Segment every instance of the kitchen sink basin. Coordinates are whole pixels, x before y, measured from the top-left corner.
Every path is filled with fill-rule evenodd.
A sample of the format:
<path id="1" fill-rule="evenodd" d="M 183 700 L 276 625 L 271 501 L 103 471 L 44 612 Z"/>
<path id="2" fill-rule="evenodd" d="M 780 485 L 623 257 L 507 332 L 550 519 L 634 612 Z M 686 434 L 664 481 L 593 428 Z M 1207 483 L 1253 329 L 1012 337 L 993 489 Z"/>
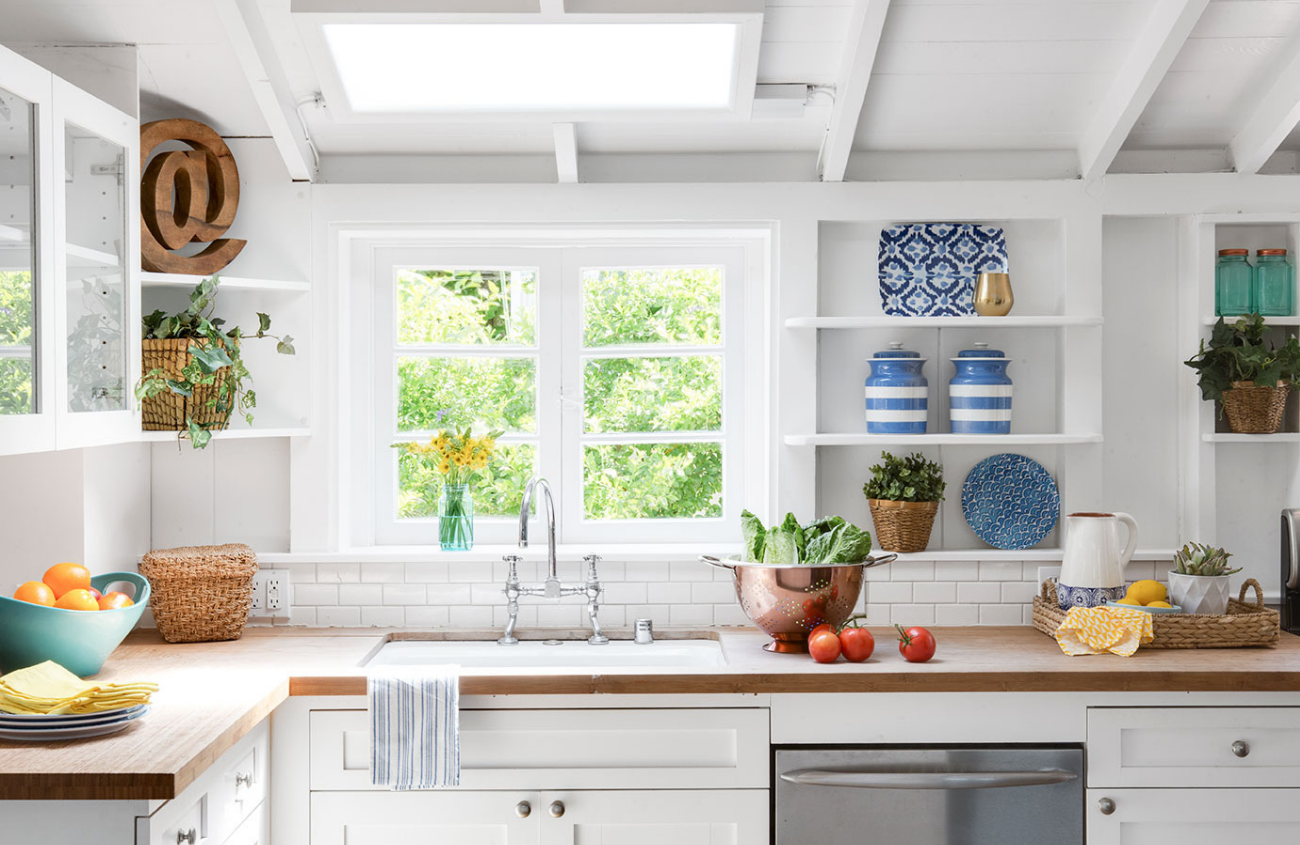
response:
<path id="1" fill-rule="evenodd" d="M 494 641 L 444 641 L 400 640 L 387 642 L 366 662 L 367 666 L 457 664 L 464 668 L 539 669 L 561 668 L 615 670 L 620 669 L 706 668 L 726 666 L 726 661 L 720 643 L 713 639 L 684 639 L 680 640 L 658 640 L 648 645 L 617 640 L 596 647 L 583 640 L 522 641 L 514 645 L 504 646 Z"/>

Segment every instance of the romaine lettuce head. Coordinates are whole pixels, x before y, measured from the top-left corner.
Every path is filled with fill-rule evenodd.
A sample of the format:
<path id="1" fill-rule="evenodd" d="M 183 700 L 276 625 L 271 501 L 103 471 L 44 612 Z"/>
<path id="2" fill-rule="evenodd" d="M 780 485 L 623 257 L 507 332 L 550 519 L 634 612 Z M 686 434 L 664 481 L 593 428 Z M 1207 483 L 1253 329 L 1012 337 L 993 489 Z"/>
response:
<path id="1" fill-rule="evenodd" d="M 803 530 L 793 513 L 788 513 L 782 523 L 768 530 L 765 539 L 763 562 L 784 564 L 799 563 L 803 559 L 805 540 Z"/>
<path id="2" fill-rule="evenodd" d="M 760 519 L 747 510 L 742 510 L 741 517 L 744 546 L 743 559 L 752 562 L 761 562 L 764 558 L 764 550 L 766 531 Z"/>
<path id="3" fill-rule="evenodd" d="M 820 535 L 808 542 L 803 562 L 810 564 L 855 563 L 866 560 L 870 553 L 872 544 L 870 535 L 850 523 L 842 522 L 830 531 Z"/>

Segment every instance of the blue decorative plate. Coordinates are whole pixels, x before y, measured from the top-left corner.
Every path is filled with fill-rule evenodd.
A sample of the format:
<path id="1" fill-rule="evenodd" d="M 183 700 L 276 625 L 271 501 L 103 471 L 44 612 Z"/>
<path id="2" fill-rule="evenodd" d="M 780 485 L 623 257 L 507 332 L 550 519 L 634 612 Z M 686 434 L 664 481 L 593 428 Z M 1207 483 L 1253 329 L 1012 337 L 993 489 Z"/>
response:
<path id="1" fill-rule="evenodd" d="M 1043 540 L 1057 523 L 1060 507 L 1059 493 L 1051 475 L 1042 465 L 1023 455 L 1005 453 L 990 457 L 976 465 L 966 477 L 962 490 L 962 505 L 965 518 L 976 535 L 995 548 L 1013 550 L 1030 548 Z"/>
<path id="2" fill-rule="evenodd" d="M 884 313 L 897 316 L 965 316 L 974 314 L 973 295 L 976 278 L 980 272 L 1008 272 L 1008 260 L 1004 231 L 999 227 L 949 223 L 896 224 L 882 231 L 879 242 L 878 261 L 879 287 Z"/>

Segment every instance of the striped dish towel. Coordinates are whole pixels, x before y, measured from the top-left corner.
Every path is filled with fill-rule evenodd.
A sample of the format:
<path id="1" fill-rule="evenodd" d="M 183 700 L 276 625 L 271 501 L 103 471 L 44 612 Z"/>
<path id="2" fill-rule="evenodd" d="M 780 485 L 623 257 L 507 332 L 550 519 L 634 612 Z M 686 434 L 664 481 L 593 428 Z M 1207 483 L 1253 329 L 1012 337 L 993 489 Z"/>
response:
<path id="1" fill-rule="evenodd" d="M 458 786 L 460 776 L 459 713 L 459 666 L 390 666 L 379 669 L 368 677 L 371 755 L 370 768 L 372 784 L 396 790 L 416 790 Z"/>

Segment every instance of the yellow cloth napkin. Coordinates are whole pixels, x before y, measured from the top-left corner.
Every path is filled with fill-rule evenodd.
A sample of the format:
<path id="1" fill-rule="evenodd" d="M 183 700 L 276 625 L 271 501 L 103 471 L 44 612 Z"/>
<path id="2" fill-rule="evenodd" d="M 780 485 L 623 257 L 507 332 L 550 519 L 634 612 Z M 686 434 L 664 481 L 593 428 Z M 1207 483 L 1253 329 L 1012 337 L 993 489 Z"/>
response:
<path id="1" fill-rule="evenodd" d="M 1139 610 L 1108 607 L 1072 608 L 1056 631 L 1055 637 L 1063 652 L 1072 656 L 1109 652 L 1126 657 L 1131 656 L 1141 644 L 1150 643 L 1153 639 L 1152 614 Z"/>
<path id="2" fill-rule="evenodd" d="M 0 676 L 0 711 L 15 714 L 75 714 L 104 712 L 148 703 L 151 693 L 157 691 L 158 685 L 151 683 L 106 684 L 84 681 L 57 663 L 48 661 Z"/>

